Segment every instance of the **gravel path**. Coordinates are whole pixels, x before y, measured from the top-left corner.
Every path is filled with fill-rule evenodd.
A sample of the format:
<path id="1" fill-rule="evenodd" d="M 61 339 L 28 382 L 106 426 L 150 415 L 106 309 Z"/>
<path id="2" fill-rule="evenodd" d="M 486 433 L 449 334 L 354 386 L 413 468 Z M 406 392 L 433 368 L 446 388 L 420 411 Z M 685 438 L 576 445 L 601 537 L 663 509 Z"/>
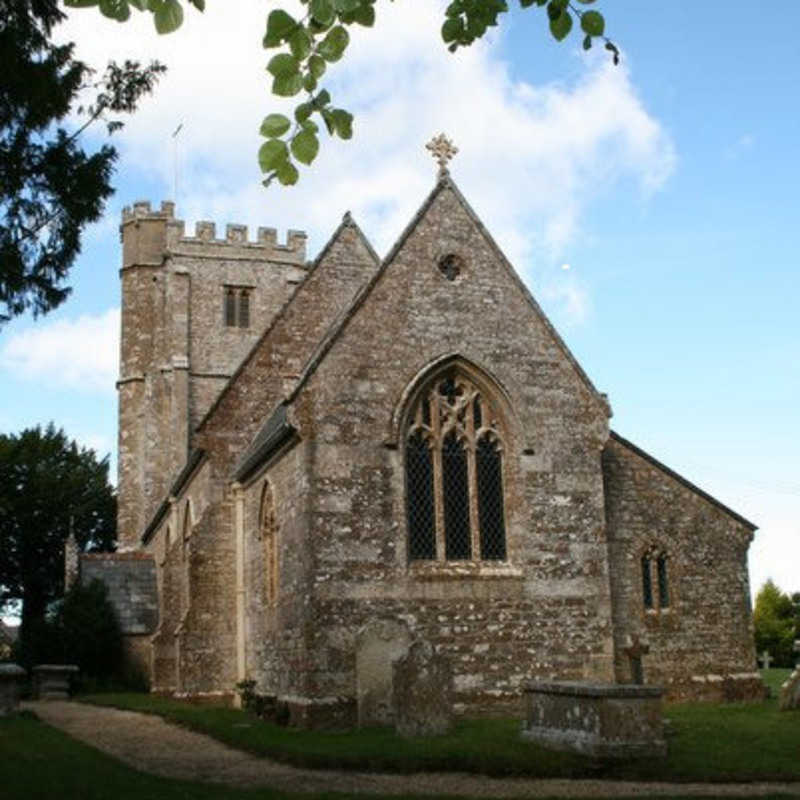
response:
<path id="1" fill-rule="evenodd" d="M 424 773 L 400 775 L 328 771 L 297 768 L 235 750 L 208 737 L 166 722 L 158 716 L 72 702 L 50 701 L 23 704 L 47 723 L 139 770 L 166 777 L 220 783 L 241 787 L 267 786 L 284 791 L 369 793 L 393 795 L 464 795 L 495 798 L 530 797 L 636 797 L 665 795 L 726 796 L 781 794 L 800 796 L 800 783 L 712 784 L 682 784 L 581 780 L 542 780 L 519 778 L 496 778 L 458 773 Z"/>

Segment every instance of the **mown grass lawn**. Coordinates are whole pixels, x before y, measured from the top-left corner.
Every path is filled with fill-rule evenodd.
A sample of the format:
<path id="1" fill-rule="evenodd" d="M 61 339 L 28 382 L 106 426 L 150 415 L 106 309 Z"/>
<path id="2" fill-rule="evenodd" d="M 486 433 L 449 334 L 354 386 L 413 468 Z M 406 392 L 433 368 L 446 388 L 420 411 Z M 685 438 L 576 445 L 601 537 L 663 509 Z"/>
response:
<path id="1" fill-rule="evenodd" d="M 7 800 L 354 800 L 390 800 L 386 795 L 350 795 L 333 792 L 321 794 L 289 794 L 264 788 L 248 790 L 231 788 L 218 785 L 161 778 L 135 771 L 106 755 L 77 741 L 37 720 L 31 713 L 0 719 L 0 799 Z M 759 800 L 776 800 L 787 796 L 775 794 Z M 680 794 L 659 800 L 685 800 Z M 423 800 L 411 795 L 405 795 L 406 800 Z M 719 796 L 709 795 L 705 800 L 720 800 Z M 755 800 L 755 796 L 738 798 L 740 800 Z M 502 797 L 502 790 L 499 785 L 497 797 Z"/>
<path id="2" fill-rule="evenodd" d="M 777 688 L 790 672 L 786 670 L 768 670 L 766 680 L 773 688 L 773 698 L 762 703 L 668 705 L 664 711 L 670 727 L 668 758 L 604 763 L 586 757 L 553 752 L 520 739 L 520 719 L 460 721 L 448 736 L 405 740 L 388 729 L 368 729 L 340 733 L 300 731 L 266 723 L 239 710 L 195 705 L 150 695 L 118 694 L 86 696 L 84 701 L 157 714 L 238 748 L 300 766 L 316 768 L 352 769 L 408 773 L 423 771 L 462 771 L 492 775 L 573 778 L 584 777 L 641 780 L 729 782 L 767 780 L 800 781 L 800 713 L 777 711 Z"/>

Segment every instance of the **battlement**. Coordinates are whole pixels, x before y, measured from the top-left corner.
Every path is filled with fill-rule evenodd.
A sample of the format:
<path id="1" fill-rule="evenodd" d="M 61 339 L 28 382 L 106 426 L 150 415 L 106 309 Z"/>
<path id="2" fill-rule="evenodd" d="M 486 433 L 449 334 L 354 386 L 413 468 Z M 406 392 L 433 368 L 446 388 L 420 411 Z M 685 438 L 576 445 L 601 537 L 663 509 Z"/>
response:
<path id="1" fill-rule="evenodd" d="M 121 229 L 124 238 L 125 227 L 131 224 L 162 223 L 166 229 L 164 248 L 174 252 L 184 251 L 191 255 L 206 255 L 221 258 L 232 255 L 262 259 L 271 259 L 304 265 L 306 258 L 306 232 L 299 230 L 288 229 L 285 243 L 279 243 L 276 229 L 271 227 L 258 227 L 255 241 L 250 241 L 248 226 L 230 223 L 225 226 L 225 238 L 217 238 L 216 225 L 213 221 L 199 221 L 195 224 L 194 235 L 186 235 L 184 221 L 175 218 L 175 203 L 163 200 L 159 209 L 154 209 L 148 201 L 137 201 L 131 206 L 123 207 Z"/>

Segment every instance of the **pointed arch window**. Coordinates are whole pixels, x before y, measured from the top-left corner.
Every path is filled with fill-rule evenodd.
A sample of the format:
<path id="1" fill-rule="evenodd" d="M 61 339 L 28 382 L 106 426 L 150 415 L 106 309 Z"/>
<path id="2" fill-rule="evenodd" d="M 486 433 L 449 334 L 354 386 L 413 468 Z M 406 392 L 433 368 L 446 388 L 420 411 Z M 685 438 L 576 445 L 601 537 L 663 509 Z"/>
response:
<path id="1" fill-rule="evenodd" d="M 277 539 L 278 529 L 272 487 L 267 480 L 262 489 L 260 509 L 259 527 L 263 550 L 263 596 L 265 606 L 270 607 L 276 605 L 278 593 L 278 544 Z"/>
<path id="2" fill-rule="evenodd" d="M 415 403 L 407 426 L 405 440 L 406 506 L 409 560 L 484 561 L 504 561 L 507 557 L 504 500 L 503 461 L 503 440 L 496 412 L 489 397 L 466 375 L 452 368 L 432 382 Z"/>
<path id="3" fill-rule="evenodd" d="M 670 605 L 669 555 L 655 547 L 651 547 L 641 556 L 642 593 L 643 605 L 646 611 L 657 611 L 669 609 Z"/>

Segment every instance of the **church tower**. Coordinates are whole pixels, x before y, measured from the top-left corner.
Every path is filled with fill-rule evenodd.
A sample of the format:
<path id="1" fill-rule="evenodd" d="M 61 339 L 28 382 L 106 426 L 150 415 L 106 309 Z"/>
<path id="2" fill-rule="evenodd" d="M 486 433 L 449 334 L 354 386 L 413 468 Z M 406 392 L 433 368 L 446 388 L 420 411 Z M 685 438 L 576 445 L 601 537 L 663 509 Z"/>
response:
<path id="1" fill-rule="evenodd" d="M 121 227 L 122 253 L 121 283 L 122 291 L 119 394 L 118 536 L 122 547 L 136 547 L 146 526 L 161 503 L 168 499 L 169 486 L 186 462 L 192 446 L 192 433 L 240 362 L 306 274 L 305 232 L 289 231 L 286 244 L 277 244 L 275 229 L 259 228 L 256 242 L 249 242 L 246 225 L 227 225 L 225 239 L 217 239 L 213 222 L 198 222 L 193 236 L 184 236 L 184 222 L 174 218 L 174 204 L 165 201 L 157 211 L 144 201 L 123 210 Z"/>

